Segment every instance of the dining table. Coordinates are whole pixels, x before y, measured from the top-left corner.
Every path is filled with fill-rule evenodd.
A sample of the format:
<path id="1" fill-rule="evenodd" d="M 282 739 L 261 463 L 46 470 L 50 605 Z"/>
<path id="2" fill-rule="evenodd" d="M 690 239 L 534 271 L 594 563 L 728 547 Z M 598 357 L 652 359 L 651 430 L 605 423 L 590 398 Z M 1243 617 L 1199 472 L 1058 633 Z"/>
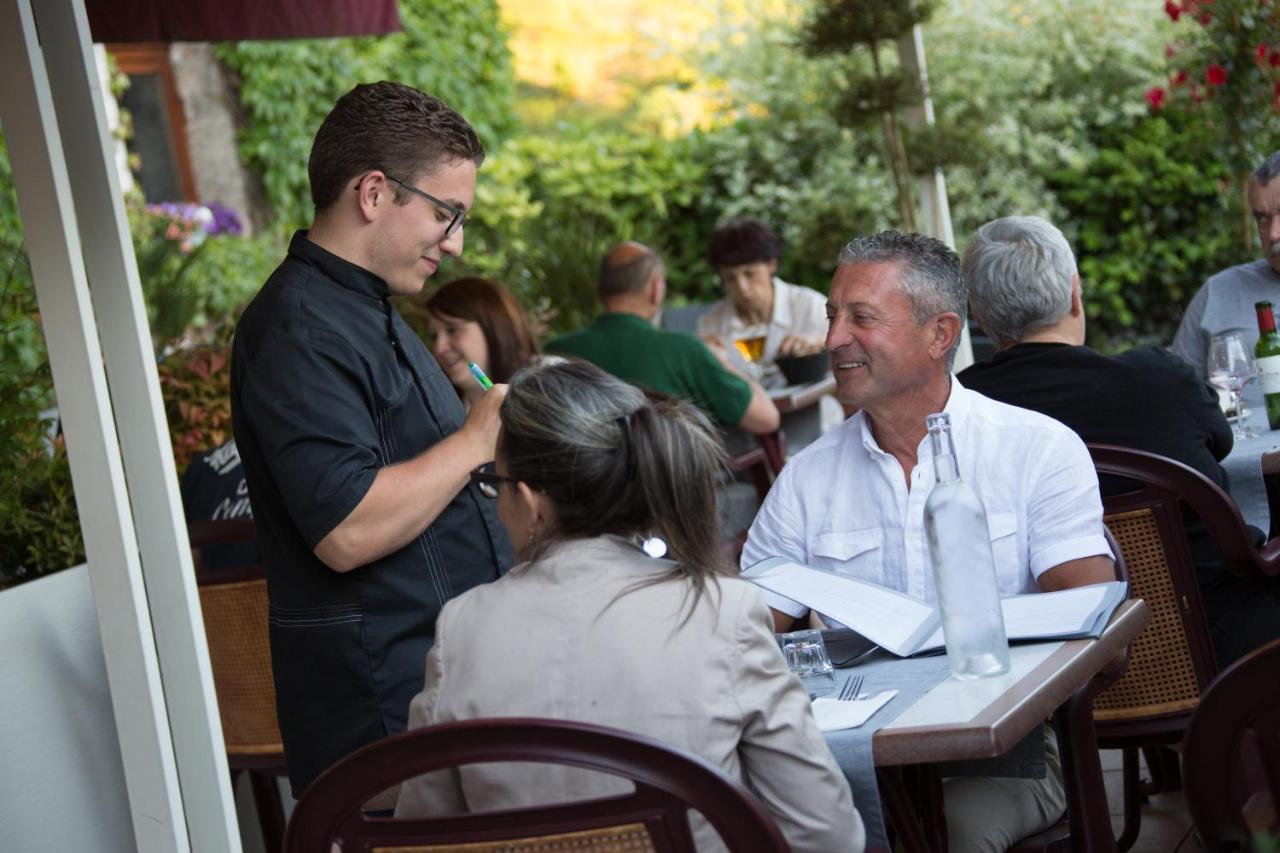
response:
<path id="1" fill-rule="evenodd" d="M 1040 724 L 1052 717 L 1061 756 L 1073 851 L 1116 851 L 1092 718 L 1093 697 L 1122 674 L 1129 645 L 1151 618 L 1149 608 L 1141 598 L 1120 603 L 1099 638 L 1011 645 L 1011 669 L 1003 675 L 976 680 L 950 678 L 945 656 L 901 659 L 879 650 L 851 669 L 839 669 L 838 691 L 849 678 L 863 678 L 861 689 L 872 695 L 889 688 L 899 692 L 859 727 L 826 732 L 824 738 L 851 785 L 855 802 L 867 829 L 868 851 L 888 850 L 885 818 L 894 828 L 901 848 L 909 853 L 947 850 L 946 828 L 942 797 L 942 778 L 971 769 L 974 761 L 990 761 L 993 768 L 1012 752 L 1040 745 L 1043 758 Z M 994 769 L 982 775 L 1027 775 Z"/>
<path id="2" fill-rule="evenodd" d="M 1227 474 L 1229 492 L 1239 508 L 1246 523 L 1264 532 L 1270 539 L 1274 534 L 1272 518 L 1280 518 L 1280 460 L 1280 431 L 1274 431 L 1269 428 L 1261 392 L 1252 382 L 1243 393 L 1245 411 L 1242 423 L 1255 433 L 1250 437 L 1237 437 L 1230 453 L 1220 462 Z"/>

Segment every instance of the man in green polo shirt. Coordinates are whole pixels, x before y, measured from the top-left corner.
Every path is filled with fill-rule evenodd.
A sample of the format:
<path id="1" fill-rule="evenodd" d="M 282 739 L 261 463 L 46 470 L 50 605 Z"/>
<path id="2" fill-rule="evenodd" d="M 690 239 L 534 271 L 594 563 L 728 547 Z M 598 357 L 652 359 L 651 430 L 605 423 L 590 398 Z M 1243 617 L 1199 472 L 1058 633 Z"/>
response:
<path id="1" fill-rule="evenodd" d="M 661 259 L 649 248 L 637 242 L 625 242 L 612 247 L 603 257 L 598 278 L 598 293 L 605 312 L 588 328 L 554 338 L 546 344 L 545 351 L 584 358 L 625 381 L 691 401 L 724 428 L 736 427 L 756 435 L 777 431 L 780 419 L 777 409 L 759 384 L 742 376 L 716 357 L 702 342 L 692 335 L 656 329 L 654 323 L 666 293 L 665 271 Z"/>

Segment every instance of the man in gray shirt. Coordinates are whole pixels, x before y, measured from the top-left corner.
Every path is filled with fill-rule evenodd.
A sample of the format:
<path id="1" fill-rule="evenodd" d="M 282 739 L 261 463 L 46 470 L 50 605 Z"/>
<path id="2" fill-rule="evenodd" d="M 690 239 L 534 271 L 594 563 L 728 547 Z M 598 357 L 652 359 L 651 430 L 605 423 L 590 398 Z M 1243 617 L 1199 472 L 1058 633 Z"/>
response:
<path id="1" fill-rule="evenodd" d="M 1255 172 L 1248 188 L 1248 201 L 1257 226 L 1264 254 L 1262 259 L 1231 267 L 1210 277 L 1192 299 L 1183 316 L 1172 345 L 1173 352 L 1191 364 L 1201 376 L 1205 375 L 1206 354 L 1209 339 L 1215 335 L 1230 331 L 1240 331 L 1251 351 L 1258 334 L 1254 304 L 1259 301 L 1280 302 L 1280 178 L 1280 150 L 1269 155 Z"/>

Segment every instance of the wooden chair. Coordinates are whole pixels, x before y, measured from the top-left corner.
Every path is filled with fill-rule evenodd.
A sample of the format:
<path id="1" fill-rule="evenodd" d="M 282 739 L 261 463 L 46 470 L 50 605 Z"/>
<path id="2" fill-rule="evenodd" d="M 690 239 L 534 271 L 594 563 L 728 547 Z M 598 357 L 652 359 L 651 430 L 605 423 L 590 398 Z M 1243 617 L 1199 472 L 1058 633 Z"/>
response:
<path id="1" fill-rule="evenodd" d="M 736 473 L 745 471 L 750 474 L 758 502 L 763 503 L 774 480 L 781 471 L 786 457 L 786 437 L 784 432 L 780 429 L 772 434 L 756 436 L 757 445 L 731 458 L 729 464 L 730 470 Z M 743 530 L 740 534 L 728 540 L 725 546 L 729 561 L 736 566 L 747 539 L 747 531 Z"/>
<path id="2" fill-rule="evenodd" d="M 499 851 L 680 851 L 694 851 L 687 815 L 694 808 L 716 829 L 730 850 L 757 853 L 790 850 L 777 827 L 752 794 L 708 762 L 646 737 L 591 724 L 556 720 L 505 718 L 454 722 L 397 734 L 364 747 L 328 768 L 308 788 L 294 809 L 284 847 L 290 853 L 329 851 L 335 842 L 344 853 L 400 850 L 418 853 L 495 853 Z M 470 764 L 513 761 L 560 764 L 622 776 L 635 782 L 634 792 L 592 800 L 483 813 L 424 818 L 391 818 L 365 815 L 361 807 L 371 798 L 402 781 L 435 770 Z"/>
<path id="3" fill-rule="evenodd" d="M 1255 833 L 1280 834 L 1280 640 L 1276 640 L 1246 655 L 1224 670 L 1204 695 L 1189 725 L 1183 752 L 1187 780 L 1186 799 L 1199 835 L 1210 851 L 1250 850 Z"/>
<path id="4" fill-rule="evenodd" d="M 1113 475 L 1134 483 L 1133 490 L 1104 499 L 1104 517 L 1126 558 L 1133 596 L 1147 600 L 1153 620 L 1133 644 L 1127 672 L 1095 700 L 1094 717 L 1100 747 L 1123 749 L 1125 818 L 1124 829 L 1116 844 L 1126 851 L 1136 839 L 1140 827 L 1142 795 L 1169 787 L 1159 784 L 1144 792 L 1139 779 L 1138 749 L 1179 743 L 1205 689 L 1219 672 L 1186 535 L 1182 509 L 1184 504 L 1200 517 L 1230 569 L 1240 573 L 1275 573 L 1280 567 L 1280 542 L 1272 542 L 1260 550 L 1255 547 L 1236 506 L 1225 492 L 1194 469 L 1152 453 L 1103 445 L 1088 445 L 1099 475 Z M 1157 751 L 1148 752 L 1154 774 L 1176 778 L 1176 764 L 1161 775 Z"/>
<path id="5" fill-rule="evenodd" d="M 276 712 L 276 698 L 271 664 L 267 622 L 268 608 L 264 567 L 260 563 L 232 568 L 211 570 L 197 568 L 197 582 L 226 749 L 234 785 L 241 773 L 248 775 L 267 853 L 282 851 L 285 823 L 283 805 L 276 778 L 287 774 Z M 256 542 L 256 532 L 252 518 L 192 523 L 188 529 L 193 552 L 211 545 Z"/>

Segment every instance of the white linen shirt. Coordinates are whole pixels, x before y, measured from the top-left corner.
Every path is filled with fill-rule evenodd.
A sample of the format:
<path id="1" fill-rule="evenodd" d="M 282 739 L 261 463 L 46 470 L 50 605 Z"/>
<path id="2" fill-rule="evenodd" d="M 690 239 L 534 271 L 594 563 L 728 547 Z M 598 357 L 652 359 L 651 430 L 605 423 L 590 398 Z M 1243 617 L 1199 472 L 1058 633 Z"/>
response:
<path id="1" fill-rule="evenodd" d="M 810 288 L 785 282 L 775 276 L 773 280 L 774 291 L 773 308 L 762 361 L 769 362 L 775 360 L 781 341 L 790 335 L 824 339 L 828 328 L 826 316 L 826 296 Z M 723 297 L 699 318 L 697 332 L 700 337 L 719 337 L 726 345 L 748 328 L 738 315 L 731 300 Z"/>
<path id="2" fill-rule="evenodd" d="M 750 529 L 741 562 L 743 569 L 767 557 L 780 556 L 816 568 L 832 570 L 895 589 L 931 604 L 937 600 L 923 526 L 924 504 L 935 482 L 931 439 L 927 436 L 918 448 L 909 491 L 900 463 L 877 445 L 865 413 L 859 412 L 787 462 Z M 1110 553 L 1103 531 L 1102 510 L 1095 470 L 1085 445 L 1071 429 L 1042 414 L 1000 403 L 966 389 L 955 378 L 947 405 L 961 478 L 976 492 L 986 509 L 1000 596 L 1039 591 L 1035 581 L 1043 572 L 1069 560 Z M 802 618 L 808 608 L 764 589 L 765 602 L 777 610 Z"/>

